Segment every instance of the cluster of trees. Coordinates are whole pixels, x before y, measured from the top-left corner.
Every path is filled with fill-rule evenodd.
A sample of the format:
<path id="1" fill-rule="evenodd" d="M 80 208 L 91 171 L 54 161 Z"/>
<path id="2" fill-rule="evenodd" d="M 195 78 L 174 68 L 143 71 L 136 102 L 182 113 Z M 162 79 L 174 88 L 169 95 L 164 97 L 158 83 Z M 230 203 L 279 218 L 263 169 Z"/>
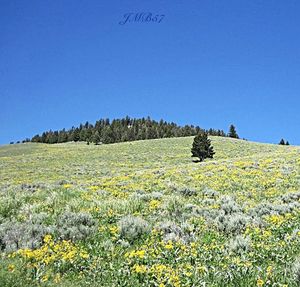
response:
<path id="1" fill-rule="evenodd" d="M 290 145 L 288 141 L 286 141 L 283 139 L 281 139 L 279 143 L 279 145 Z"/>
<path id="2" fill-rule="evenodd" d="M 57 131 L 50 130 L 34 136 L 30 141 L 33 142 L 48 143 L 50 144 L 67 142 L 72 141 L 84 141 L 88 143 L 92 142 L 96 144 L 103 143 L 112 143 L 129 141 L 151 139 L 162 138 L 179 137 L 192 136 L 204 132 L 210 135 L 219 136 L 231 136 L 222 130 L 211 129 L 205 130 L 197 126 L 189 125 L 179 126 L 173 122 L 169 123 L 163 120 L 158 121 L 152 120 L 150 117 L 138 119 L 132 118 L 128 117 L 120 119 L 115 119 L 111 121 L 108 119 L 99 119 L 94 125 L 87 122 L 84 124 L 80 124 L 79 127 L 73 127 L 68 130 L 64 129 Z"/>

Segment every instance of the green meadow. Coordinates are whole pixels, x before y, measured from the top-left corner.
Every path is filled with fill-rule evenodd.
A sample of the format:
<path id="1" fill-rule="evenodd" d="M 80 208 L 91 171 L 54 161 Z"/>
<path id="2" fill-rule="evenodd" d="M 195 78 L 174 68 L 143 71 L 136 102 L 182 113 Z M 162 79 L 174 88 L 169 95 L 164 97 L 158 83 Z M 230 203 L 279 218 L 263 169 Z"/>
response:
<path id="1" fill-rule="evenodd" d="M 213 158 L 196 164 L 191 157 L 192 137 L 138 141 L 103 145 L 79 143 L 49 144 L 30 143 L 0 146 L 0 286 L 160 286 L 298 286 L 300 282 L 300 147 L 273 145 L 221 137 L 210 137 L 216 154 Z"/>

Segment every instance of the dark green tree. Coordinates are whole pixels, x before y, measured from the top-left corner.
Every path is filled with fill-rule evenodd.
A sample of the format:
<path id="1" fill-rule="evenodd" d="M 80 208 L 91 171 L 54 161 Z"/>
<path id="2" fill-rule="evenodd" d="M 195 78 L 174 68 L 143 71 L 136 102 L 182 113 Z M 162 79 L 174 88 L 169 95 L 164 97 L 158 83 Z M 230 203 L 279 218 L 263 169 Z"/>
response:
<path id="1" fill-rule="evenodd" d="M 66 131 L 65 130 L 64 128 L 63 130 L 59 131 L 58 140 L 59 143 L 67 142 L 68 140 L 68 135 Z"/>
<path id="2" fill-rule="evenodd" d="M 47 143 L 47 136 L 46 132 L 43 132 L 41 138 L 41 142 L 43 143 Z"/>
<path id="3" fill-rule="evenodd" d="M 290 145 L 288 141 L 286 141 L 286 145 Z"/>
<path id="4" fill-rule="evenodd" d="M 206 158 L 213 158 L 213 156 L 215 153 L 213 150 L 213 145 L 212 147 L 210 139 L 208 139 L 208 133 L 207 135 L 206 131 L 195 136 L 192 146 L 191 153 L 192 151 L 192 157 L 198 157 L 200 162 L 204 160 Z"/>
<path id="5" fill-rule="evenodd" d="M 80 141 L 86 141 L 87 140 L 86 131 L 88 131 L 84 128 L 83 127 L 80 131 L 79 135 Z"/>
<path id="6" fill-rule="evenodd" d="M 80 140 L 80 129 L 79 128 L 75 128 L 74 132 L 73 133 L 73 141 L 77 142 L 78 141 Z"/>
<path id="7" fill-rule="evenodd" d="M 92 140 L 97 146 L 99 144 L 101 140 L 100 135 L 98 131 L 97 130 L 93 136 Z"/>
<path id="8" fill-rule="evenodd" d="M 279 145 L 285 145 L 286 144 L 284 140 L 285 139 L 281 139 L 279 143 Z"/>
<path id="9" fill-rule="evenodd" d="M 228 136 L 232 138 L 236 138 L 238 139 L 239 137 L 236 131 L 236 129 L 234 125 L 232 123 L 229 128 L 229 131 Z"/>
<path id="10" fill-rule="evenodd" d="M 112 143 L 116 142 L 115 139 L 115 138 L 112 127 L 108 125 L 103 128 L 102 133 L 101 139 L 104 144 Z"/>
<path id="11" fill-rule="evenodd" d="M 33 142 L 41 142 L 41 138 L 38 134 L 34 136 L 31 140 Z"/>

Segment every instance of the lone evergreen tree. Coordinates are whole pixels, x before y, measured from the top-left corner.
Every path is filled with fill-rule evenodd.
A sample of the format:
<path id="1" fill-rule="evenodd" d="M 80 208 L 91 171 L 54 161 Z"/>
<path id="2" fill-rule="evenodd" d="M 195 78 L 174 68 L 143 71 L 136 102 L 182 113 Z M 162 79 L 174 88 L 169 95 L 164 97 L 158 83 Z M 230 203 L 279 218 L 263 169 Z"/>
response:
<path id="1" fill-rule="evenodd" d="M 213 146 L 211 146 L 211 142 L 209 138 L 208 140 L 208 133 L 207 135 L 206 131 L 195 136 L 192 147 L 191 151 L 192 153 L 192 157 L 198 157 L 200 162 L 204 160 L 206 158 L 213 158 L 213 156 L 215 153 L 213 150 Z"/>
<path id="2" fill-rule="evenodd" d="M 279 145 L 285 145 L 285 143 L 284 139 L 281 139 L 279 143 Z"/>
<path id="3" fill-rule="evenodd" d="M 290 145 L 288 141 L 286 141 L 286 145 Z"/>
<path id="4" fill-rule="evenodd" d="M 232 138 L 236 138 L 238 139 L 239 137 L 236 131 L 236 130 L 235 126 L 231 124 L 229 130 L 228 136 Z"/>

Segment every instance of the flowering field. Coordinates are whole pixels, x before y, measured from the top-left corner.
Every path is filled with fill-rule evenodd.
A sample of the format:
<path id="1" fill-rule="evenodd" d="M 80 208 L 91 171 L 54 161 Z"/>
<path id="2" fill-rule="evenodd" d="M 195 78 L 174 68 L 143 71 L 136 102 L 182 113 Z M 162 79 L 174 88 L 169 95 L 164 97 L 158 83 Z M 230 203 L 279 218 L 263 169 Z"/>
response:
<path id="1" fill-rule="evenodd" d="M 298 286 L 300 282 L 300 147 L 261 144 L 227 138 L 211 137 L 216 153 L 214 159 L 199 163 L 192 162 L 190 151 L 192 138 L 183 138 L 163 139 L 95 146 L 81 143 L 71 143 L 51 145 L 41 144 L 20 144 L 0 147 L 0 286 L 223 286 Z"/>

